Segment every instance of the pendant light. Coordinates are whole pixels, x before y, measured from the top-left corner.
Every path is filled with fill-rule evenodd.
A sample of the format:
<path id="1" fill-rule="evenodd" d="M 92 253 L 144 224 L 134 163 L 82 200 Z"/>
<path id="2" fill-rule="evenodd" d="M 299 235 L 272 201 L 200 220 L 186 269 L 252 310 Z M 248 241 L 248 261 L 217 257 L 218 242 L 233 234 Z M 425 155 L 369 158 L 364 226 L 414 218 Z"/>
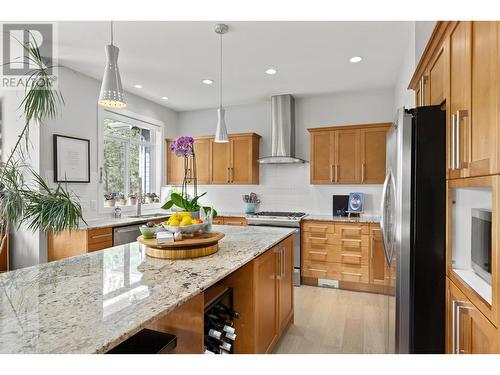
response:
<path id="1" fill-rule="evenodd" d="M 111 21 L 111 44 L 105 46 L 106 59 L 106 63 L 99 97 L 98 104 L 103 107 L 118 109 L 125 108 L 126 106 L 125 97 L 123 89 L 117 61 L 118 61 L 119 50 L 120 49 L 113 44 L 113 21 Z"/>
<path id="2" fill-rule="evenodd" d="M 215 24 L 215 31 L 220 37 L 220 65 L 219 88 L 219 106 L 217 110 L 218 118 L 217 126 L 215 135 L 214 142 L 219 143 L 225 143 L 229 142 L 225 120 L 225 111 L 222 106 L 222 70 L 223 58 L 222 39 L 222 35 L 228 32 L 228 26 L 224 24 Z"/>

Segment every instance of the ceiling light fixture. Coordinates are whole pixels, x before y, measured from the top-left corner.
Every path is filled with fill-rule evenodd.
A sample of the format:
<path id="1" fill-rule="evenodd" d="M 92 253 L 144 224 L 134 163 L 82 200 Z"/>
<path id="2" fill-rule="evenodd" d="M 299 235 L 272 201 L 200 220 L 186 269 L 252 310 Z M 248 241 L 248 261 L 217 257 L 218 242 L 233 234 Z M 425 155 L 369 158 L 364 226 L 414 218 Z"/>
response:
<path id="1" fill-rule="evenodd" d="M 277 73 L 277 70 L 273 68 L 270 68 L 266 70 L 265 73 L 269 75 L 273 75 Z"/>
<path id="2" fill-rule="evenodd" d="M 229 142 L 225 120 L 225 111 L 222 106 L 222 86 L 223 58 L 222 39 L 222 35 L 228 32 L 228 26 L 224 24 L 215 24 L 215 31 L 220 37 L 220 60 L 219 99 L 219 107 L 217 111 L 218 119 L 215 137 L 213 142 L 220 143 L 225 143 Z"/>
<path id="3" fill-rule="evenodd" d="M 143 86 L 139 84 L 135 84 L 134 87 L 138 89 L 141 89 L 142 87 Z"/>
<path id="4" fill-rule="evenodd" d="M 211 85 L 215 82 L 213 80 L 209 79 L 206 79 L 202 80 L 202 83 L 207 85 Z"/>
<path id="5" fill-rule="evenodd" d="M 352 57 L 348 60 L 352 63 L 357 63 L 363 60 L 364 59 L 360 56 L 354 56 Z"/>
<path id="6" fill-rule="evenodd" d="M 118 109 L 126 107 L 126 103 L 120 75 L 117 60 L 118 62 L 119 48 L 113 45 L 113 21 L 111 21 L 111 44 L 105 46 L 106 59 L 106 63 L 98 101 L 98 104 L 103 107 Z"/>
<path id="7" fill-rule="evenodd" d="M 165 96 L 161 97 L 162 100 L 168 100 L 169 98 Z"/>

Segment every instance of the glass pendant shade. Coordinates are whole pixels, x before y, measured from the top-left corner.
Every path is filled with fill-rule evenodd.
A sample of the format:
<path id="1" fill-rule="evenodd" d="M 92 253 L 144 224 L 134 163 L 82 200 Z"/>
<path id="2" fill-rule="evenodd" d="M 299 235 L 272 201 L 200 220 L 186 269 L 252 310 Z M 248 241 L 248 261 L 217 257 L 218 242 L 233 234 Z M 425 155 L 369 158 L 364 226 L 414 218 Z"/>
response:
<path id="1" fill-rule="evenodd" d="M 125 97 L 123 89 L 120 75 L 117 60 L 118 62 L 119 48 L 112 44 L 105 46 L 106 60 L 107 61 L 104 72 L 99 98 L 98 103 L 100 106 L 118 109 L 126 107 Z"/>
<path id="2" fill-rule="evenodd" d="M 225 120 L 225 110 L 221 107 L 219 107 L 217 111 L 218 117 L 218 119 L 214 142 L 219 143 L 226 143 L 229 141 L 228 138 L 227 130 Z"/>

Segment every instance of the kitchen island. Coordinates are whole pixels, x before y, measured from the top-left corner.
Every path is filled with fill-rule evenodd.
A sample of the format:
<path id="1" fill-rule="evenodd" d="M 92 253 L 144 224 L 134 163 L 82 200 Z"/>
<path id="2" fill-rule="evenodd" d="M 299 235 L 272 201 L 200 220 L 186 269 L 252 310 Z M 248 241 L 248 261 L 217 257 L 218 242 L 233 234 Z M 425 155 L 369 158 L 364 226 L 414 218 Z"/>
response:
<path id="1" fill-rule="evenodd" d="M 226 237 L 220 241 L 220 250 L 211 256 L 189 260 L 165 260 L 146 257 L 143 246 L 136 242 L 66 259 L 17 270 L 0 275 L 0 353 L 104 353 L 150 324 L 159 319 L 263 254 L 291 235 L 294 230 L 283 228 L 214 226 L 214 230 L 224 232 Z M 260 271 L 257 264 L 255 274 Z"/>

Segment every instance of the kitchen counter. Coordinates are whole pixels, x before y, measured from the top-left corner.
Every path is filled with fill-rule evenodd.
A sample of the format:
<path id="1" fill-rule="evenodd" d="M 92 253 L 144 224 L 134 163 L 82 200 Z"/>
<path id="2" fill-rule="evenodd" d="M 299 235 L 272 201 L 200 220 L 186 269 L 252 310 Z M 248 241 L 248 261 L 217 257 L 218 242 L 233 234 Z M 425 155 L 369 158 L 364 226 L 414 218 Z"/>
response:
<path id="1" fill-rule="evenodd" d="M 274 246 L 294 231 L 290 228 L 248 227 L 234 227 L 213 225 L 214 230 L 225 232 L 226 237 L 220 241 L 220 250 L 211 256 L 189 260 L 165 260 L 146 257 L 144 247 L 137 242 L 62 260 L 0 274 L 0 353 L 104 353 L 140 330 L 155 319 L 164 315 Z"/>
<path id="2" fill-rule="evenodd" d="M 327 215 L 307 215 L 303 220 L 331 221 L 335 222 L 362 223 L 380 223 L 380 216 L 374 215 L 364 215 L 358 218 L 353 218 L 337 216 Z"/>
<path id="3" fill-rule="evenodd" d="M 146 222 L 150 220 L 167 219 L 173 212 L 161 210 L 158 211 L 144 212 L 143 215 L 151 214 L 152 216 L 143 217 L 139 218 L 135 218 L 127 217 L 127 215 L 134 215 L 134 213 L 122 213 L 122 218 L 118 219 L 111 217 L 98 218 L 89 220 L 87 220 L 87 224 L 81 222 L 80 229 L 85 230 L 102 228 L 109 227 L 116 227 L 129 225 L 141 223 Z M 219 216 L 232 217 L 246 217 L 246 214 L 242 212 L 218 212 Z"/>

